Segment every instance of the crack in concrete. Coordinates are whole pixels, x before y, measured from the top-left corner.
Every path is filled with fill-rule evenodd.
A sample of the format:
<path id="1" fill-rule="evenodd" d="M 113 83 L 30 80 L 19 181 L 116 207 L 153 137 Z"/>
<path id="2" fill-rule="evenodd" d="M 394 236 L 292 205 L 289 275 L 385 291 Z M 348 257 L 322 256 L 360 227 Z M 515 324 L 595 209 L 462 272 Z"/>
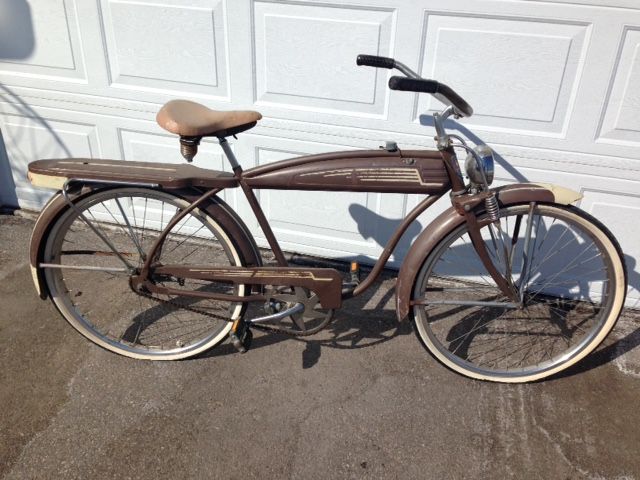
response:
<path id="1" fill-rule="evenodd" d="M 615 359 L 613 363 L 618 369 L 622 374 L 635 378 L 640 379 L 640 371 L 634 369 L 635 365 L 629 368 L 627 360 L 624 355 L 622 355 Z"/>
<path id="2" fill-rule="evenodd" d="M 624 322 L 624 317 L 620 323 L 623 327 L 619 333 L 622 337 L 616 347 L 615 357 L 612 362 L 621 373 L 632 378 L 640 379 L 640 356 L 638 350 L 634 348 L 637 344 L 638 326 L 637 322 Z"/>
<path id="3" fill-rule="evenodd" d="M 532 423 L 543 435 L 552 446 L 562 460 L 573 470 L 577 472 L 586 478 L 597 480 L 603 479 L 605 478 L 597 474 L 593 475 L 588 471 L 573 463 L 567 456 L 564 452 L 561 445 L 552 437 L 548 430 L 547 430 L 536 422 L 535 416 L 532 416 Z"/>

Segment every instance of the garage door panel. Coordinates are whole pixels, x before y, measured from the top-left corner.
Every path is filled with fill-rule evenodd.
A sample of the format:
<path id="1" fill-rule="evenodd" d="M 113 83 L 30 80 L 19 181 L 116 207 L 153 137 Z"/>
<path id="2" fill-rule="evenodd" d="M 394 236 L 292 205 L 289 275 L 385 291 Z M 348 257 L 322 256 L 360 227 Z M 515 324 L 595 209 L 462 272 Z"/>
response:
<path id="1" fill-rule="evenodd" d="M 311 110 L 338 110 L 349 113 L 384 115 L 387 95 L 385 71 L 367 68 L 355 68 L 355 57 L 361 53 L 367 53 L 390 56 L 394 22 L 394 12 L 390 9 L 375 9 L 326 6 L 320 3 L 299 4 L 289 3 L 254 2 L 255 95 L 257 103 L 284 105 L 288 108 Z"/>
<path id="2" fill-rule="evenodd" d="M 640 309 L 640 269 L 637 259 L 640 259 L 640 246 L 637 241 L 640 236 L 640 224 L 637 220 L 640 216 L 640 195 L 613 193 L 593 188 L 583 190 L 585 198 L 582 202 L 581 207 L 596 217 L 602 219 L 617 238 L 624 253 L 625 261 L 627 265 L 629 286 L 627 304 Z"/>
<path id="3" fill-rule="evenodd" d="M 76 14 L 76 0 L 64 0 L 46 1 L 40 0 L 27 3 L 18 1 L 8 2 L 2 7 L 2 19 L 0 19 L 0 67 L 3 71 L 25 76 L 41 78 L 54 76 L 58 81 L 63 80 L 74 82 L 86 81 L 84 62 L 82 55 L 78 18 Z"/>
<path id="4" fill-rule="evenodd" d="M 605 143 L 629 143 L 635 145 L 640 144 L 640 84 L 640 28 L 626 28 L 621 43 L 621 47 L 614 70 L 615 74 L 612 78 L 612 82 L 609 88 L 609 94 L 606 101 L 599 141 Z"/>
<path id="5" fill-rule="evenodd" d="M 498 127 L 511 130 L 534 130 L 556 135 L 561 134 L 568 115 L 570 100 L 577 85 L 577 78 L 583 62 L 583 52 L 589 29 L 588 24 L 559 23 L 533 18 L 484 16 L 480 15 L 438 14 L 426 10 L 423 33 L 424 45 L 421 72 L 424 77 L 437 79 L 451 86 L 472 103 L 474 110 L 474 123 L 482 127 Z M 416 113 L 426 110 L 441 110 L 442 104 L 429 96 L 420 96 Z"/>
<path id="6" fill-rule="evenodd" d="M 183 5 L 105 0 L 100 3 L 111 87 L 146 91 L 150 89 L 172 90 L 178 92 L 197 93 L 224 98 L 228 96 L 226 46 L 226 32 L 224 20 L 224 2 L 199 2 Z"/>
<path id="7" fill-rule="evenodd" d="M 591 175 L 597 178 L 635 179 L 640 177 L 640 161 L 633 159 L 608 155 L 590 154 L 558 150 L 546 149 L 499 144 L 490 144 L 495 151 L 496 171 L 504 170 L 510 172 L 513 179 L 519 181 L 526 181 L 530 180 L 523 173 L 522 168 L 532 167 L 546 172 L 549 178 L 553 178 L 557 172 L 563 172 L 573 174 Z"/>
<path id="8" fill-rule="evenodd" d="M 30 208 L 40 208 L 52 194 L 51 190 L 46 190 L 33 187 L 27 179 L 27 166 L 32 161 L 45 158 L 64 158 L 72 156 L 85 157 L 100 157 L 100 152 L 97 129 L 92 125 L 73 123 L 40 116 L 35 118 L 23 116 L 5 114 L 0 117 L 0 125 L 8 160 L 12 173 L 12 182 L 15 188 L 15 195 L 20 205 Z M 3 181 L 2 188 L 6 188 Z"/>

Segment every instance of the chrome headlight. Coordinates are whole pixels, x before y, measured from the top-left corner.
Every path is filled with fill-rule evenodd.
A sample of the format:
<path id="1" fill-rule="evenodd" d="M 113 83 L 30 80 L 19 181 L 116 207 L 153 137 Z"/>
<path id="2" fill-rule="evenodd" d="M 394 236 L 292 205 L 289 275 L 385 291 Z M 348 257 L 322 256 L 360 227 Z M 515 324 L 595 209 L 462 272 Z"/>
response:
<path id="1" fill-rule="evenodd" d="M 494 178 L 494 162 L 492 149 L 486 145 L 478 145 L 473 149 L 479 158 L 468 152 L 465 162 L 465 170 L 471 182 L 478 185 L 483 185 L 484 183 L 482 176 L 481 169 L 486 179 L 487 184 L 490 185 Z"/>

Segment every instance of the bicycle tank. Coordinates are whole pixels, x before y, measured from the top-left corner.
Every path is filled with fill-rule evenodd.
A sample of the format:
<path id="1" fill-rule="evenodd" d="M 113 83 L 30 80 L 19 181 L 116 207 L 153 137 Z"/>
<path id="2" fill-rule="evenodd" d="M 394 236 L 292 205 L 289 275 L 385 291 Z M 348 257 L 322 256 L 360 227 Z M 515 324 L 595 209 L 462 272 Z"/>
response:
<path id="1" fill-rule="evenodd" d="M 249 187 L 263 189 L 342 191 L 352 191 L 439 194 L 446 192 L 450 187 L 450 183 L 442 156 L 438 151 L 422 150 L 398 150 L 391 152 L 382 150 L 347 151 L 306 156 L 281 161 L 257 167 L 244 171 L 242 176 Z"/>

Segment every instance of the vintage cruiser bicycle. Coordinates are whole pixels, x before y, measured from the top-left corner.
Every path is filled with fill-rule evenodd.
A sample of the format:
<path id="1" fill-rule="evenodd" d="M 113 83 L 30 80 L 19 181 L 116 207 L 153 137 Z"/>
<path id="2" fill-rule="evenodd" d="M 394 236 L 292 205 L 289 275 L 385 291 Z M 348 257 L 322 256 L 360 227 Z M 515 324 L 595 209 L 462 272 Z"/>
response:
<path id="1" fill-rule="evenodd" d="M 598 220 L 572 205 L 581 194 L 554 185 L 518 184 L 490 188 L 494 176 L 492 151 L 482 144 L 472 148 L 460 137 L 444 131 L 446 119 L 472 116 L 472 107 L 452 89 L 438 81 L 424 79 L 400 62 L 384 57 L 359 55 L 356 64 L 398 70 L 405 75 L 389 78 L 390 89 L 431 94 L 447 107 L 434 117 L 437 150 L 400 150 L 393 142 L 378 150 L 341 152 L 300 157 L 242 170 L 226 138 L 254 127 L 262 115 L 252 111 L 219 112 L 189 101 L 173 100 L 164 105 L 156 117 L 160 126 L 179 136 L 182 156 L 191 163 L 202 137 L 217 137 L 234 173 L 181 165 L 89 159 L 39 160 L 28 165 L 32 184 L 59 190 L 42 211 L 31 238 L 30 262 L 35 283 L 42 299 L 50 298 L 67 321 L 88 339 L 113 352 L 140 359 L 169 360 L 193 357 L 230 337 L 237 350 L 247 351 L 253 327 L 308 336 L 326 327 L 344 299 L 359 295 L 374 283 L 407 227 L 439 198 L 449 192 L 451 205 L 417 236 L 397 274 L 396 295 L 398 320 L 412 318 L 418 338 L 435 358 L 456 372 L 477 379 L 506 382 L 524 382 L 544 378 L 570 367 L 595 349 L 611 331 L 623 307 L 626 291 L 626 271 L 620 247 L 610 232 Z M 426 194 L 424 198 L 403 220 L 368 275 L 361 282 L 355 262 L 349 277 L 333 268 L 290 267 L 254 193 L 255 189 L 305 190 Z M 220 191 L 241 188 L 272 250 L 277 266 L 264 266 L 261 253 L 243 220 L 220 198 Z M 466 151 L 466 185 L 456 157 L 456 149 Z"/>

